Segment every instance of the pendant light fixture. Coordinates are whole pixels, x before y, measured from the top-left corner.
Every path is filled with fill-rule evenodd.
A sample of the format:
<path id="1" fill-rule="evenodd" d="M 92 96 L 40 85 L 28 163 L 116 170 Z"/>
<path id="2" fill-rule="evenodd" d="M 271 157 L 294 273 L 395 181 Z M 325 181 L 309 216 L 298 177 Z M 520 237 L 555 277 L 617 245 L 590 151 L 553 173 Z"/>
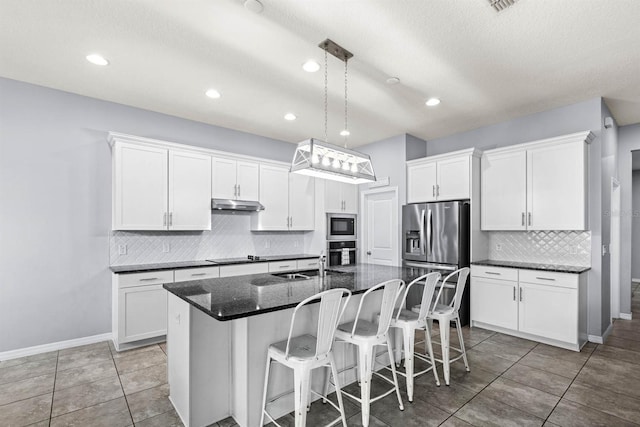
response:
<path id="1" fill-rule="evenodd" d="M 303 141 L 298 144 L 293 158 L 290 171 L 296 173 L 353 184 L 357 184 L 376 181 L 375 175 L 370 157 L 366 154 L 351 150 L 347 148 L 347 139 L 350 134 L 348 127 L 348 99 L 347 94 L 348 71 L 347 62 L 354 55 L 328 38 L 318 45 L 324 52 L 324 141 L 314 138 Z M 328 52 L 345 63 L 344 72 L 344 128 L 339 134 L 344 137 L 344 147 L 329 143 L 327 134 L 328 116 Z"/>

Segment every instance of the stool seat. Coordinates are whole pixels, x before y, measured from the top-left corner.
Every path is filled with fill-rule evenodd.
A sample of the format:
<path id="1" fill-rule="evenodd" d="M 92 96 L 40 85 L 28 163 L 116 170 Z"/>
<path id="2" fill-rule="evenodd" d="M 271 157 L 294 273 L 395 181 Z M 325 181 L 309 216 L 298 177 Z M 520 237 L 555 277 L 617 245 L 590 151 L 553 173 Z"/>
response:
<path id="1" fill-rule="evenodd" d="M 378 324 L 364 320 L 360 319 L 357 323 L 355 330 L 354 337 L 359 338 L 376 337 L 378 332 Z M 339 325 L 336 332 L 336 338 L 341 339 L 352 336 L 353 329 L 355 321 L 352 321 Z"/>
<path id="2" fill-rule="evenodd" d="M 419 314 L 407 309 L 401 308 L 394 311 L 392 323 L 393 325 L 395 321 L 412 322 L 419 322 Z"/>
<path id="3" fill-rule="evenodd" d="M 306 333 L 305 335 L 294 337 L 289 341 L 289 349 L 288 358 L 303 361 L 314 359 L 316 358 L 316 351 L 317 341 L 316 337 Z M 274 358 L 286 358 L 287 339 L 282 341 L 271 345 L 269 351 Z"/>
<path id="4" fill-rule="evenodd" d="M 440 315 L 445 316 L 450 315 L 454 313 L 454 308 L 448 305 L 441 304 L 437 304 L 433 310 L 430 314 L 432 317 Z"/>

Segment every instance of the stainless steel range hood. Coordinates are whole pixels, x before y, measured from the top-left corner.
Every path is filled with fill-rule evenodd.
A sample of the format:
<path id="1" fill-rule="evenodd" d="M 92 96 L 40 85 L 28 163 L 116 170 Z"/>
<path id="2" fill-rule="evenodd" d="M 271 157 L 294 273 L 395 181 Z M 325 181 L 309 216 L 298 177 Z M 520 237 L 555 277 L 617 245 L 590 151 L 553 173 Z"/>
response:
<path id="1" fill-rule="evenodd" d="M 226 199 L 219 199 L 213 198 L 211 204 L 211 209 L 215 211 L 216 210 L 221 210 L 244 211 L 253 212 L 265 210 L 264 206 L 257 201 L 249 201 Z"/>

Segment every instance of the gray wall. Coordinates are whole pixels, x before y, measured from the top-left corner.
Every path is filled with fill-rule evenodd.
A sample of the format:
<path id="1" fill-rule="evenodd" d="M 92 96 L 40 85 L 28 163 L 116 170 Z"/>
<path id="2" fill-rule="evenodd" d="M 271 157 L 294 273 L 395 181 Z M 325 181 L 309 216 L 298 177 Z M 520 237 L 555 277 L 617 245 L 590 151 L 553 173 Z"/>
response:
<path id="1" fill-rule="evenodd" d="M 636 256 L 632 258 L 632 242 L 631 238 L 633 230 L 640 228 L 640 214 L 634 216 L 632 201 L 632 150 L 640 150 L 640 124 L 623 126 L 618 129 L 618 166 L 621 189 L 621 269 L 620 275 L 621 279 L 620 292 L 621 296 L 620 307 L 621 313 L 631 314 L 631 301 L 630 296 L 631 292 L 632 266 L 640 263 L 640 259 Z"/>
<path id="2" fill-rule="evenodd" d="M 591 237 L 591 268 L 589 275 L 588 298 L 589 302 L 588 325 L 588 334 L 601 336 L 609 325 L 609 305 L 604 311 L 603 288 L 601 280 L 602 266 L 600 249 L 601 245 L 602 215 L 602 142 L 601 138 L 603 105 L 600 98 L 594 98 L 583 102 L 542 112 L 458 134 L 427 141 L 427 154 L 430 156 L 473 147 L 485 150 L 543 139 L 581 131 L 591 130 L 596 136 L 589 149 L 589 214 Z"/>
<path id="3" fill-rule="evenodd" d="M 632 175 L 632 195 L 633 218 L 632 231 L 632 258 L 634 261 L 632 264 L 631 278 L 640 280 L 640 203 L 640 170 L 635 170 Z M 635 153 L 640 156 L 640 151 Z"/>
<path id="4" fill-rule="evenodd" d="M 111 219 L 111 155 L 106 139 L 108 130 L 289 162 L 295 148 L 291 144 L 244 133 L 6 79 L 0 79 L 0 243 L 0 352 L 110 332 L 111 328 L 111 280 L 109 267 L 109 238 Z"/>

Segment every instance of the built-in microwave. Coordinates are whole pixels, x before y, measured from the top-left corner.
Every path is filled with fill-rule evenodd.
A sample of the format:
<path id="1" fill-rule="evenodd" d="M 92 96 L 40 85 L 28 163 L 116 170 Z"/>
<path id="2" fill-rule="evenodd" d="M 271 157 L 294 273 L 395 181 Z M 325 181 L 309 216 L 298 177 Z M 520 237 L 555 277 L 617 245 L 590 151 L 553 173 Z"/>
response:
<path id="1" fill-rule="evenodd" d="M 356 240 L 357 228 L 357 215 L 353 214 L 349 214 L 327 213 L 327 235 L 326 237 L 328 241 L 335 240 L 339 240 L 343 241 L 348 240 Z"/>

